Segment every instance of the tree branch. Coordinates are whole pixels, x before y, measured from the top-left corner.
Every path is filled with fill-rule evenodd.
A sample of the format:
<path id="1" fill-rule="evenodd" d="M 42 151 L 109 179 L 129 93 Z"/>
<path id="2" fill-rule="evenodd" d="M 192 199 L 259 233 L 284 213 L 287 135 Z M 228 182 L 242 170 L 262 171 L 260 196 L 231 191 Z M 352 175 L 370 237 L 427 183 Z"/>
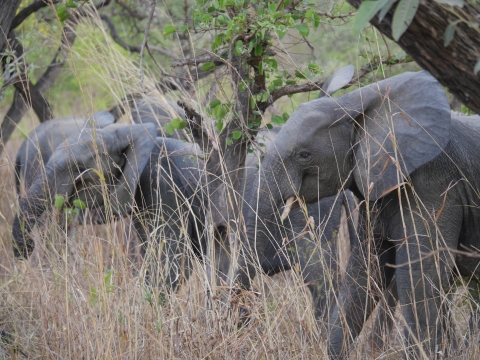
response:
<path id="1" fill-rule="evenodd" d="M 119 0 L 116 0 L 116 3 L 123 9 L 128 12 L 129 15 L 134 18 L 141 21 L 147 18 L 147 15 L 141 14 L 131 8 Z"/>
<path id="2" fill-rule="evenodd" d="M 260 103 L 258 105 L 259 110 L 263 112 L 276 101 L 283 96 L 320 90 L 326 80 L 323 80 L 315 82 L 310 82 L 294 85 L 288 85 L 272 92 L 268 100 Z M 380 64 L 387 66 L 391 66 L 404 63 L 413 62 L 413 59 L 409 58 L 404 58 L 400 59 L 383 59 L 374 61 L 364 66 L 355 74 L 351 82 L 343 87 L 344 89 L 352 86 L 371 72 L 377 69 Z"/>
<path id="3" fill-rule="evenodd" d="M 334 15 L 328 12 L 320 12 L 318 11 L 314 13 L 318 14 L 317 15 L 325 17 L 332 19 L 342 19 L 355 16 L 358 13 L 354 12 L 350 12 L 345 14 L 336 14 Z"/>
<path id="4" fill-rule="evenodd" d="M 11 31 L 18 27 L 20 25 L 21 25 L 24 20 L 32 14 L 41 9 L 49 5 L 50 4 L 54 4 L 59 2 L 61 0 L 40 0 L 35 2 L 23 9 L 17 14 L 13 20 L 11 25 L 10 30 Z"/>
<path id="5" fill-rule="evenodd" d="M 122 47 L 128 51 L 133 52 L 141 52 L 141 46 L 130 45 L 121 39 L 112 20 L 108 16 L 101 14 L 100 17 L 106 24 L 109 29 L 110 35 L 115 42 Z M 172 52 L 166 50 L 159 47 L 148 45 L 149 50 L 161 53 L 161 54 L 170 58 L 177 59 Z"/>

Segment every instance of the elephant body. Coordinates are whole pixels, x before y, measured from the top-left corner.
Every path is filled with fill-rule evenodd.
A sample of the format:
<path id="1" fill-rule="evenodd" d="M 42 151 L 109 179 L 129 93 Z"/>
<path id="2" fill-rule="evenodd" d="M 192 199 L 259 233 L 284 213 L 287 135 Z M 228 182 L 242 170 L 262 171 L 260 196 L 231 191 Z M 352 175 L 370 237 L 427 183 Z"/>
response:
<path id="1" fill-rule="evenodd" d="M 479 247 L 480 211 L 478 204 L 480 185 L 480 161 L 477 156 L 480 150 L 480 125 L 477 117 L 452 117 L 444 91 L 432 76 L 425 72 L 402 74 L 359 89 L 335 99 L 326 97 L 303 104 L 295 111 L 267 150 L 256 187 L 247 202 L 258 205 L 256 209 L 244 212 L 249 246 L 261 255 L 269 242 L 264 234 L 266 223 L 273 220 L 277 210 L 291 197 L 300 197 L 309 204 L 349 188 L 359 199 L 359 241 L 352 251 L 336 305 L 332 310 L 328 322 L 329 354 L 335 357 L 345 357 L 347 348 L 345 342 L 357 336 L 380 296 L 390 284 L 395 273 L 398 297 L 406 323 L 405 336 L 410 349 L 417 349 L 420 343 L 428 355 L 442 348 L 451 335 L 442 315 L 447 310 L 442 302 L 443 288 L 449 285 L 454 267 L 464 276 L 478 273 L 479 258 L 466 256 L 456 251 L 471 252 Z M 236 274 L 245 288 L 255 272 L 253 258 L 244 258 Z"/>
<path id="2" fill-rule="evenodd" d="M 147 254 L 147 245 L 153 246 L 154 251 L 149 252 L 156 259 L 146 259 L 151 263 L 160 265 L 149 266 L 151 275 L 158 286 L 166 286 L 166 290 L 175 289 L 182 279 L 187 279 L 190 273 L 192 256 L 202 257 L 206 251 L 206 238 L 204 232 L 206 207 L 208 202 L 204 192 L 205 178 L 201 153 L 196 146 L 179 140 L 157 137 L 155 145 L 152 151 L 148 162 L 141 175 L 135 198 L 137 210 L 134 214 L 133 222 L 143 245 L 143 256 Z"/>

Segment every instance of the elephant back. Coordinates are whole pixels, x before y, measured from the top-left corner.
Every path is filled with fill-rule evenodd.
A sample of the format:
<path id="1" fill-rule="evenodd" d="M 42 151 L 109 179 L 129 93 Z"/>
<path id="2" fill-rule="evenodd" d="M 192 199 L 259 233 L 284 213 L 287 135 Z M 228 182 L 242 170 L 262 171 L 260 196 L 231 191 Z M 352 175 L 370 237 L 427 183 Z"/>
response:
<path id="1" fill-rule="evenodd" d="M 131 108 L 131 114 L 133 123 L 152 123 L 157 125 L 157 136 L 162 137 L 170 137 L 164 130 L 166 124 L 170 123 L 174 118 L 179 117 L 183 119 L 186 119 L 185 111 L 173 101 L 157 98 L 159 97 L 151 96 L 135 102 Z M 171 137 L 176 139 L 185 140 L 188 138 L 180 131 L 175 131 Z"/>

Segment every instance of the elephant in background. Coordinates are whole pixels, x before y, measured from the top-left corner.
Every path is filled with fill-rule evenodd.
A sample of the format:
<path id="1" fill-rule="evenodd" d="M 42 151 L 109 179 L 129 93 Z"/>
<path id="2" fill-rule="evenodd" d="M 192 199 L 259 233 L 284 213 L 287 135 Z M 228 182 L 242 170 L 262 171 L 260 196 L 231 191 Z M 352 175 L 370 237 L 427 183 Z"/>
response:
<path id="1" fill-rule="evenodd" d="M 462 275 L 478 274 L 478 259 L 449 252 L 444 249 L 474 249 L 479 246 L 480 210 L 476 204 L 480 187 L 480 162 L 475 154 L 479 153 L 480 124 L 469 117 L 451 118 L 449 105 L 442 88 L 428 72 L 402 74 L 359 89 L 337 98 L 325 97 L 300 105 L 280 131 L 265 155 L 256 186 L 247 202 L 259 206 L 244 213 L 249 248 L 262 255 L 269 243 L 266 228 L 269 221 L 274 221 L 275 211 L 292 197 L 299 197 L 309 204 L 336 194 L 341 190 L 351 189 L 360 201 L 358 230 L 359 240 L 351 254 L 336 306 L 331 312 L 328 322 L 329 354 L 335 357 L 346 357 L 346 341 L 357 336 L 380 296 L 390 284 L 395 273 L 399 301 L 406 321 L 405 336 L 409 350 L 421 343 L 427 355 L 433 353 L 435 346 L 442 346 L 445 323 L 439 320 L 445 308 L 441 303 L 443 286 L 448 285 L 453 267 Z M 243 287 L 249 288 L 251 278 L 255 276 L 255 259 L 250 256 L 240 261 L 236 275 Z M 387 264 L 397 264 L 395 269 Z"/>
<path id="2" fill-rule="evenodd" d="M 82 200 L 89 207 L 102 206 L 118 217 L 132 212 L 133 223 L 142 243 L 142 254 L 146 256 L 149 243 L 154 251 L 147 253 L 157 257 L 154 262 L 162 267 L 149 266 L 149 274 L 158 285 L 162 284 L 167 289 L 176 288 L 182 278 L 188 278 L 192 254 L 201 256 L 205 253 L 206 243 L 204 234 L 205 204 L 207 200 L 203 192 L 204 181 L 203 164 L 198 158 L 202 158 L 197 146 L 174 139 L 156 138 L 156 127 L 153 123 L 139 125 L 112 125 L 107 128 L 95 130 L 86 129 L 79 135 L 73 135 L 56 149 L 45 166 L 46 171 L 38 174 L 25 197 L 21 200 L 19 214 L 15 217 L 12 230 L 14 254 L 18 257 L 28 257 L 34 249 L 34 243 L 29 234 L 42 214 L 54 203 L 54 194 L 65 194 L 68 202 L 75 198 Z M 109 197 L 108 204 L 104 203 L 105 193 Z M 100 172 L 106 180 L 100 181 Z"/>
<path id="3" fill-rule="evenodd" d="M 43 122 L 32 131 L 23 142 L 18 151 L 15 162 L 15 181 L 17 194 L 21 195 L 21 183 L 23 179 L 24 187 L 27 191 L 40 171 L 44 171 L 45 166 L 55 149 L 64 141 L 69 137 L 73 135 L 78 135 L 84 130 L 90 128 L 102 129 L 116 122 L 116 120 L 113 115 L 106 111 L 102 111 L 94 114 L 91 119 L 69 117 L 50 120 Z"/>
<path id="4" fill-rule="evenodd" d="M 31 180 L 31 184 L 25 197 L 21 199 L 18 213 L 14 219 L 12 232 L 14 243 L 14 254 L 18 257 L 28 257 L 33 250 L 35 244 L 29 235 L 39 218 L 47 209 L 47 204 L 53 204 L 55 195 L 63 195 L 69 203 L 76 198 L 81 200 L 88 208 L 108 205 L 113 215 L 121 216 L 131 212 L 133 199 L 141 172 L 146 165 L 155 144 L 156 128 L 152 123 L 141 125 L 111 125 L 106 129 L 97 129 L 85 128 L 79 135 L 75 134 L 69 137 L 56 147 L 45 166 L 45 171 L 41 171 Z M 110 198 L 109 204 L 104 204 L 105 185 Z"/>

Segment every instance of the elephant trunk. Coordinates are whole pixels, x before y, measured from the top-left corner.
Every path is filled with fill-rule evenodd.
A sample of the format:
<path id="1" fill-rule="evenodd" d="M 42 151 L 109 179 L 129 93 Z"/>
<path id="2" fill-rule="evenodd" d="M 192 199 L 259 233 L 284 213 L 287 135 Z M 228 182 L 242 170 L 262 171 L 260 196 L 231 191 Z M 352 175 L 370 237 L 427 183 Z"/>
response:
<path id="1" fill-rule="evenodd" d="M 279 161 L 273 156 L 266 155 L 262 169 L 253 176 L 249 176 L 247 182 L 248 193 L 244 204 L 243 211 L 246 233 L 245 231 L 246 238 L 243 242 L 243 247 L 236 276 L 238 281 L 243 288 L 250 288 L 250 279 L 253 279 L 256 273 L 255 266 L 260 264 L 264 253 L 269 243 L 269 228 L 280 221 L 280 211 L 284 204 L 284 200 L 289 198 L 295 193 L 293 186 L 300 186 L 291 182 L 292 179 L 283 171 L 275 173 L 273 170 L 280 167 L 275 163 Z M 289 168 L 282 164 L 281 169 Z M 291 207 L 291 204 L 287 204 L 285 208 Z"/>
<path id="2" fill-rule="evenodd" d="M 13 240 L 13 249 L 15 257 L 20 257 L 27 258 L 34 251 L 34 241 L 28 236 L 36 223 L 38 218 L 42 215 L 46 207 L 46 201 L 40 196 L 36 197 L 27 197 L 21 200 L 19 212 L 15 217 L 12 230 Z"/>

